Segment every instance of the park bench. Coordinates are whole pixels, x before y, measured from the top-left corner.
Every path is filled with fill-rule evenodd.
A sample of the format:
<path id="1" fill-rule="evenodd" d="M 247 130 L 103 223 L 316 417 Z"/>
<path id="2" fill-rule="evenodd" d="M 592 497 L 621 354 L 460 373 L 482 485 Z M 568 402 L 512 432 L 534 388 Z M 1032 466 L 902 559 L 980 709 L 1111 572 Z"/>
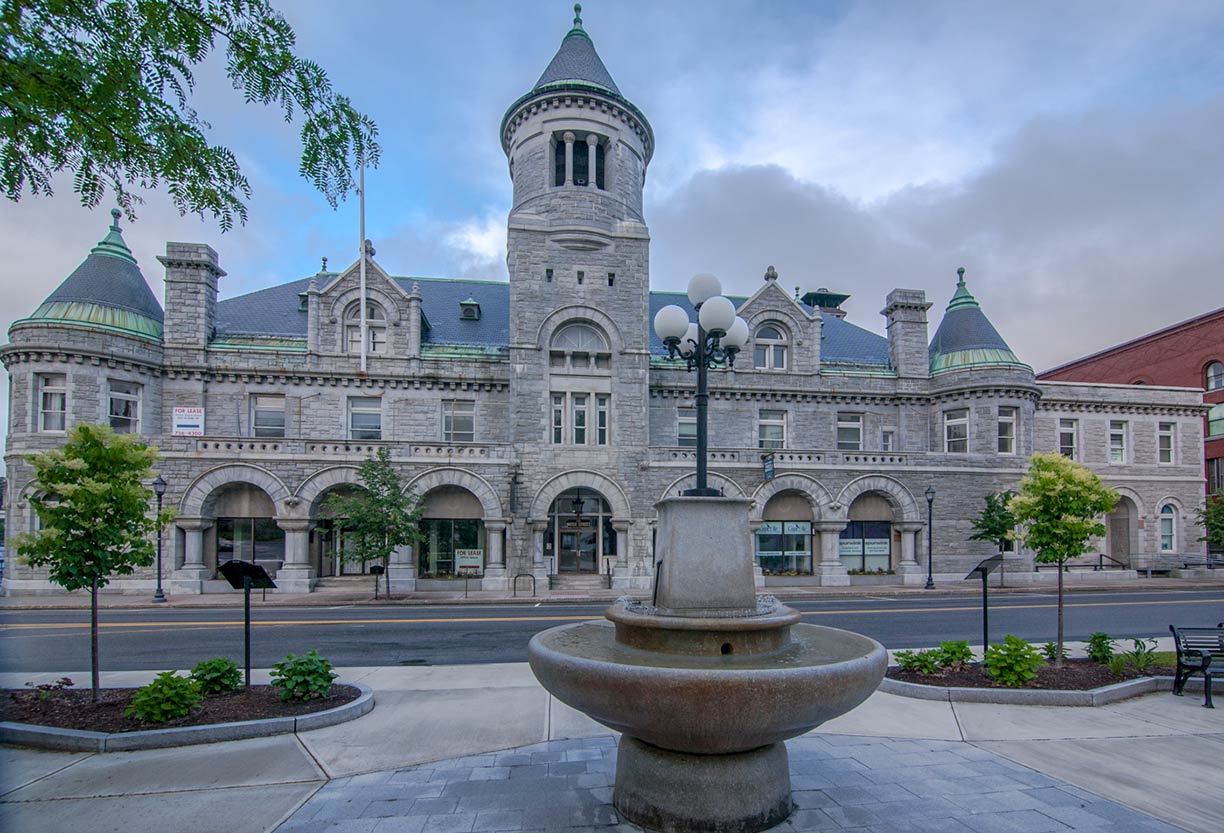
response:
<path id="1" fill-rule="evenodd" d="M 1219 660 L 1221 665 L 1216 667 L 1224 667 L 1224 622 L 1214 627 L 1180 627 L 1169 625 L 1175 641 L 1176 655 L 1176 672 L 1173 690 L 1174 695 L 1180 696 L 1189 677 L 1196 673 L 1202 673 L 1204 677 L 1205 700 L 1204 707 L 1214 708 L 1212 697 L 1212 676 L 1211 667 L 1213 660 Z"/>

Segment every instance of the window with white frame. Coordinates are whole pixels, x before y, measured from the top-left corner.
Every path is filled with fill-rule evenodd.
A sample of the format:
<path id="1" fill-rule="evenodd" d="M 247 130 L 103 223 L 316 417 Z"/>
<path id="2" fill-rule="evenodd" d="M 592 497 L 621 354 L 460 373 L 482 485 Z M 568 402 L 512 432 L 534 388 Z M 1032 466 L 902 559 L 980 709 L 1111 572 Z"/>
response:
<path id="1" fill-rule="evenodd" d="M 601 393 L 571 392 L 552 393 L 552 405 L 550 431 L 552 444 L 608 446 L 610 437 L 610 395 Z"/>
<path id="2" fill-rule="evenodd" d="M 443 408 L 443 441 L 449 443 L 470 443 L 475 441 L 475 402 L 470 400 L 444 400 L 442 404 Z"/>
<path id="3" fill-rule="evenodd" d="M 697 428 L 696 409 L 691 407 L 679 407 L 677 414 L 677 445 L 684 447 L 695 447 L 697 443 Z"/>
<path id="4" fill-rule="evenodd" d="M 382 306 L 375 302 L 366 300 L 366 312 L 367 354 L 385 354 L 387 350 L 387 326 L 386 316 Z M 346 309 L 344 317 L 346 351 L 351 354 L 359 354 L 361 350 L 361 302 L 354 302 Z"/>
<path id="5" fill-rule="evenodd" d="M 251 412 L 250 419 L 251 433 L 252 437 L 269 438 L 282 438 L 286 436 L 285 399 L 284 395 L 255 394 L 250 397 L 250 404 Z"/>
<path id="6" fill-rule="evenodd" d="M 139 426 L 141 385 L 130 382 L 115 380 L 108 380 L 108 418 L 110 426 L 117 433 L 139 433 Z"/>
<path id="7" fill-rule="evenodd" d="M 758 329 L 754 337 L 754 365 L 756 369 L 773 370 L 783 370 L 787 369 L 788 351 L 788 340 L 785 332 L 779 326 L 772 324 L 765 324 Z"/>
<path id="8" fill-rule="evenodd" d="M 611 368 L 611 353 L 608 341 L 604 335 L 592 325 L 584 322 L 573 322 L 558 329 L 551 339 L 550 348 L 550 368 L 555 372 L 607 374 Z"/>
<path id="9" fill-rule="evenodd" d="M 1176 424 L 1171 422 L 1159 422 L 1158 427 L 1158 464 L 1170 465 L 1175 463 L 1175 444 Z"/>
<path id="10" fill-rule="evenodd" d="M 348 433 L 349 439 L 358 440 L 372 440 L 376 441 L 382 439 L 381 415 L 381 397 L 349 397 L 348 402 Z"/>
<path id="11" fill-rule="evenodd" d="M 1124 421 L 1112 420 L 1109 424 L 1109 463 L 1114 464 L 1123 464 L 1127 462 L 1127 433 L 1128 423 Z"/>
<path id="12" fill-rule="evenodd" d="M 890 452 L 896 450 L 895 430 L 891 429 L 883 429 L 881 435 L 881 451 Z"/>
<path id="13" fill-rule="evenodd" d="M 1016 454 L 1016 429 L 1018 414 L 1018 407 L 1000 406 L 998 410 L 997 433 L 997 450 L 999 454 L 1012 455 Z"/>
<path id="14" fill-rule="evenodd" d="M 862 451 L 862 436 L 863 414 L 837 413 L 837 450 Z"/>
<path id="15" fill-rule="evenodd" d="M 1205 387 L 1207 391 L 1212 391 L 1224 389 L 1224 363 L 1217 361 L 1213 361 L 1206 366 L 1205 373 Z"/>
<path id="16" fill-rule="evenodd" d="M 1170 504 L 1166 504 L 1161 507 L 1159 517 L 1160 541 L 1160 548 L 1162 552 L 1173 552 L 1176 548 L 1176 508 Z"/>
<path id="17" fill-rule="evenodd" d="M 1078 460 L 1078 420 L 1070 418 L 1060 418 L 1058 429 L 1058 449 L 1061 454 L 1072 460 Z"/>
<path id="18" fill-rule="evenodd" d="M 968 409 L 955 409 L 944 412 L 944 449 L 946 453 L 968 453 L 968 427 L 969 413 Z"/>
<path id="19" fill-rule="evenodd" d="M 67 387 L 66 374 L 42 374 L 37 376 L 38 396 L 38 430 L 44 432 L 61 432 L 66 430 L 66 409 Z"/>
<path id="20" fill-rule="evenodd" d="M 1224 435 L 1224 403 L 1212 405 L 1207 416 L 1207 436 L 1212 437 L 1220 436 Z"/>
<path id="21" fill-rule="evenodd" d="M 786 410 L 781 410 L 764 409 L 759 412 L 758 427 L 758 447 L 765 449 L 781 449 L 786 447 Z"/>

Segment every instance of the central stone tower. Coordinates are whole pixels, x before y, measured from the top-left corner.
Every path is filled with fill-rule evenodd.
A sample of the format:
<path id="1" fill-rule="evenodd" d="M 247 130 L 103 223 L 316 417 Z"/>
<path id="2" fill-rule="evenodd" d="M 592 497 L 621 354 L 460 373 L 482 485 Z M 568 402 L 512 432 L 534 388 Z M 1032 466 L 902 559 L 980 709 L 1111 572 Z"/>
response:
<path id="1" fill-rule="evenodd" d="M 639 457 L 624 453 L 625 447 L 645 448 L 648 442 L 649 233 L 643 218 L 643 183 L 654 145 L 653 129 L 641 111 L 621 94 L 582 25 L 579 5 L 572 26 L 536 84 L 509 107 L 501 123 L 500 136 L 513 184 L 513 204 L 508 221 L 508 267 L 510 287 L 511 433 L 522 468 L 524 502 L 517 507 L 535 528 L 547 522 L 550 480 L 565 472 L 598 472 L 610 482 L 632 483 Z M 548 544 L 521 542 L 535 556 L 529 570 L 541 574 Z M 618 569 L 631 542 L 626 539 L 617 547 Z M 614 507 L 617 501 L 595 488 Z M 633 496 L 621 495 L 621 509 Z M 596 487 L 594 478 L 578 486 Z M 516 523 L 515 535 L 528 533 Z"/>

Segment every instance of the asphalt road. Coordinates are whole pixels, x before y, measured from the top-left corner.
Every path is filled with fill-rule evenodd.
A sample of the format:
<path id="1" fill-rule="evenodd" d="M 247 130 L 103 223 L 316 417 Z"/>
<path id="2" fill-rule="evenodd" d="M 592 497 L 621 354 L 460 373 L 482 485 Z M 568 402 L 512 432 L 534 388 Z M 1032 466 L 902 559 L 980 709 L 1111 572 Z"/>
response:
<path id="1" fill-rule="evenodd" d="M 253 666 L 265 667 L 289 654 L 315 649 L 338 666 L 459 664 L 526 661 L 526 645 L 533 634 L 548 627 L 600 616 L 604 606 L 563 604 L 477 606 L 261 608 L 253 602 Z M 243 624 L 241 609 L 181 609 L 102 610 L 100 648 L 104 670 L 186 669 L 205 658 L 222 655 L 242 660 Z M 849 629 L 872 636 L 890 648 L 930 647 L 947 638 L 981 643 L 981 598 L 942 595 L 930 598 L 855 597 L 793 603 L 805 622 Z M 1069 592 L 1066 598 L 1066 639 L 1085 639 L 1092 631 L 1104 631 L 1117 638 L 1167 636 L 1169 624 L 1213 625 L 1224 620 L 1224 591 Z M 0 672 L 81 671 L 89 666 L 88 612 L 80 609 L 0 612 Z M 992 596 L 990 622 L 993 641 L 1010 632 L 1033 642 L 1053 639 L 1056 626 L 1056 596 L 1048 592 Z"/>

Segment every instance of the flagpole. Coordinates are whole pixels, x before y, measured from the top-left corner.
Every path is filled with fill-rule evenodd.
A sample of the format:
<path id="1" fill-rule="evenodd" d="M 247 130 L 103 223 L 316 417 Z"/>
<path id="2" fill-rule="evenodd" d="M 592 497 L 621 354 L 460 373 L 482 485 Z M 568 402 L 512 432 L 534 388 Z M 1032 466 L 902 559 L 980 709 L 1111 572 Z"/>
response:
<path id="1" fill-rule="evenodd" d="M 361 341 L 360 354 L 360 370 L 364 373 L 367 368 L 367 341 L 368 337 L 367 326 L 366 268 L 365 195 L 364 156 L 363 153 L 359 158 L 359 278 L 360 284 L 359 291 L 360 337 Z"/>

